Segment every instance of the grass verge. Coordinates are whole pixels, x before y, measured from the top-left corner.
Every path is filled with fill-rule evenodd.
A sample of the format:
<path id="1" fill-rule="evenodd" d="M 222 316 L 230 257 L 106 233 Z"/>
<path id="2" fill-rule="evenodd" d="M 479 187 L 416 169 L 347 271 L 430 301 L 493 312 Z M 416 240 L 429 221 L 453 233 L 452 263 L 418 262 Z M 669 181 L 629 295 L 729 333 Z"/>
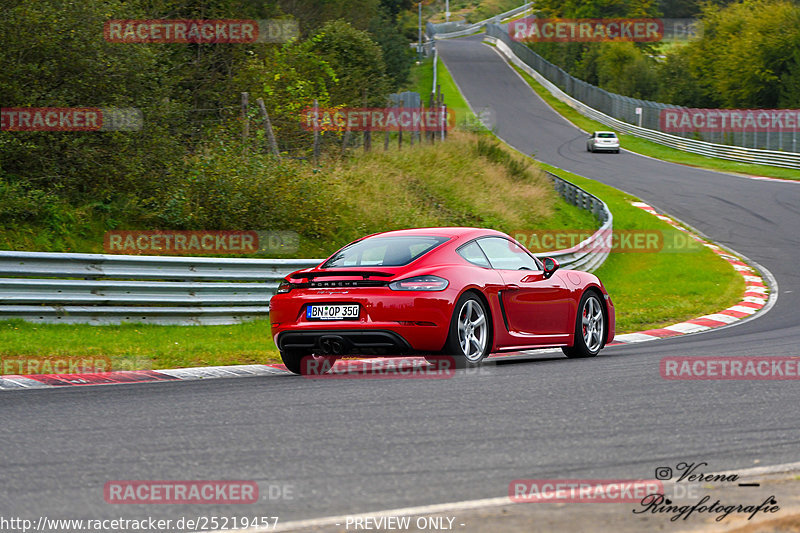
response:
<path id="1" fill-rule="evenodd" d="M 749 175 L 762 176 L 786 179 L 800 180 L 800 171 L 793 169 L 742 163 L 707 157 L 696 154 L 681 151 L 630 135 L 619 133 L 621 144 L 627 150 L 662 160 L 686 165 L 718 171 Z M 608 130 L 608 126 L 584 116 L 565 103 L 559 100 L 527 73 L 515 65 L 509 63 L 526 81 L 533 90 L 549 105 L 558 113 L 578 127 L 588 132 L 603 130 Z"/>
<path id="2" fill-rule="evenodd" d="M 279 362 L 279 355 L 270 335 L 269 320 L 257 320 L 234 325 L 218 326 L 170 326 L 146 324 L 130 324 L 95 326 L 80 324 L 40 324 L 11 320 L 0 322 L 0 344 L 2 351 L 0 358 L 0 374 L 15 374 L 19 369 L 19 358 L 55 358 L 74 357 L 78 358 L 109 357 L 112 370 L 171 368 Z"/>
<path id="3" fill-rule="evenodd" d="M 540 162 L 543 167 L 606 201 L 614 217 L 614 231 L 640 230 L 661 232 L 664 239 L 665 249 L 656 253 L 638 252 L 612 252 L 604 264 L 595 272 L 601 279 L 611 295 L 616 307 L 618 334 L 660 327 L 724 309 L 740 301 L 744 290 L 744 279 L 726 262 L 704 246 L 675 240 L 683 238 L 683 233 L 630 203 L 640 199 L 606 185 Z"/>

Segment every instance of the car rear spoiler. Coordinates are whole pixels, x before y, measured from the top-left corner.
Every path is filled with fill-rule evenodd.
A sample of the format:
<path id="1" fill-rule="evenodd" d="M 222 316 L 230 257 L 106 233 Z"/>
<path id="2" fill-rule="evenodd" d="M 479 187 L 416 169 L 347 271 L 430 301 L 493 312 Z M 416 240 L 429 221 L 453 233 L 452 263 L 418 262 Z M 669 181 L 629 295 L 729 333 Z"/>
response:
<path id="1" fill-rule="evenodd" d="M 300 278 L 306 278 L 310 280 L 321 277 L 363 277 L 363 279 L 367 279 L 372 276 L 381 277 L 391 277 L 397 274 L 391 273 L 377 271 L 347 270 L 336 271 L 330 270 L 332 271 L 323 271 L 300 273 L 294 275 Z"/>

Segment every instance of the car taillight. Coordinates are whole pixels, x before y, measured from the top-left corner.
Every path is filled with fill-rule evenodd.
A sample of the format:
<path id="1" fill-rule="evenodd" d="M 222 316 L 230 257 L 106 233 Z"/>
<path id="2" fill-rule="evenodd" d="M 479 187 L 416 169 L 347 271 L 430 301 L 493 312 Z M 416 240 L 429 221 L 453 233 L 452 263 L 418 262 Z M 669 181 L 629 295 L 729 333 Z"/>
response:
<path id="1" fill-rule="evenodd" d="M 279 285 L 277 289 L 277 293 L 280 294 L 286 293 L 290 292 L 292 288 L 292 284 L 284 280 Z"/>
<path id="2" fill-rule="evenodd" d="M 449 284 L 448 280 L 437 276 L 426 275 L 428 276 L 419 276 L 396 281 L 389 284 L 390 289 L 398 291 L 440 291 L 445 289 Z"/>

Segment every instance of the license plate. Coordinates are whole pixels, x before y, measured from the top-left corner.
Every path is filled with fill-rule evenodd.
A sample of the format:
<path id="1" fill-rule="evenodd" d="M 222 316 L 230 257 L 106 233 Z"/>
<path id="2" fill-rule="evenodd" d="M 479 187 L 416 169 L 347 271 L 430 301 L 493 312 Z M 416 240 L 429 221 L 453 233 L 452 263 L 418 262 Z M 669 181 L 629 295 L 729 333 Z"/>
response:
<path id="1" fill-rule="evenodd" d="M 357 319 L 359 316 L 359 304 L 328 304 L 326 305 L 308 305 L 306 316 L 308 320 L 336 320 Z"/>

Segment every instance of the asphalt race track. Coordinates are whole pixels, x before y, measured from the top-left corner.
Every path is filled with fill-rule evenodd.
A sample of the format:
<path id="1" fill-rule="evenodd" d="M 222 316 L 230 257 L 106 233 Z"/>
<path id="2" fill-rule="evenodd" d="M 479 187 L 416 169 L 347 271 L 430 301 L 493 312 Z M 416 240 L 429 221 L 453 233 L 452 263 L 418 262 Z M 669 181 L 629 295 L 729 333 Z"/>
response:
<path id="1" fill-rule="evenodd" d="M 0 499 L 3 516 L 82 518 L 216 516 L 278 516 L 284 521 L 508 495 L 508 482 L 521 478 L 651 479 L 655 468 L 686 460 L 708 462 L 710 472 L 793 462 L 800 460 L 800 395 L 796 381 L 664 381 L 658 373 L 662 356 L 739 355 L 800 355 L 800 184 L 759 181 L 664 163 L 629 153 L 593 155 L 585 151 L 585 135 L 551 111 L 480 37 L 439 42 L 440 54 L 473 108 L 492 108 L 498 135 L 515 147 L 546 162 L 630 192 L 766 267 L 778 279 L 780 294 L 776 305 L 764 316 L 733 327 L 674 339 L 606 348 L 596 360 L 569 360 L 553 353 L 491 365 L 444 380 L 313 380 L 290 376 L 17 391 L 0 394 Z M 104 502 L 103 485 L 109 480 L 256 480 L 263 498 L 255 505 L 114 505 Z M 269 500 L 268 486 L 290 487 L 290 496 Z"/>

